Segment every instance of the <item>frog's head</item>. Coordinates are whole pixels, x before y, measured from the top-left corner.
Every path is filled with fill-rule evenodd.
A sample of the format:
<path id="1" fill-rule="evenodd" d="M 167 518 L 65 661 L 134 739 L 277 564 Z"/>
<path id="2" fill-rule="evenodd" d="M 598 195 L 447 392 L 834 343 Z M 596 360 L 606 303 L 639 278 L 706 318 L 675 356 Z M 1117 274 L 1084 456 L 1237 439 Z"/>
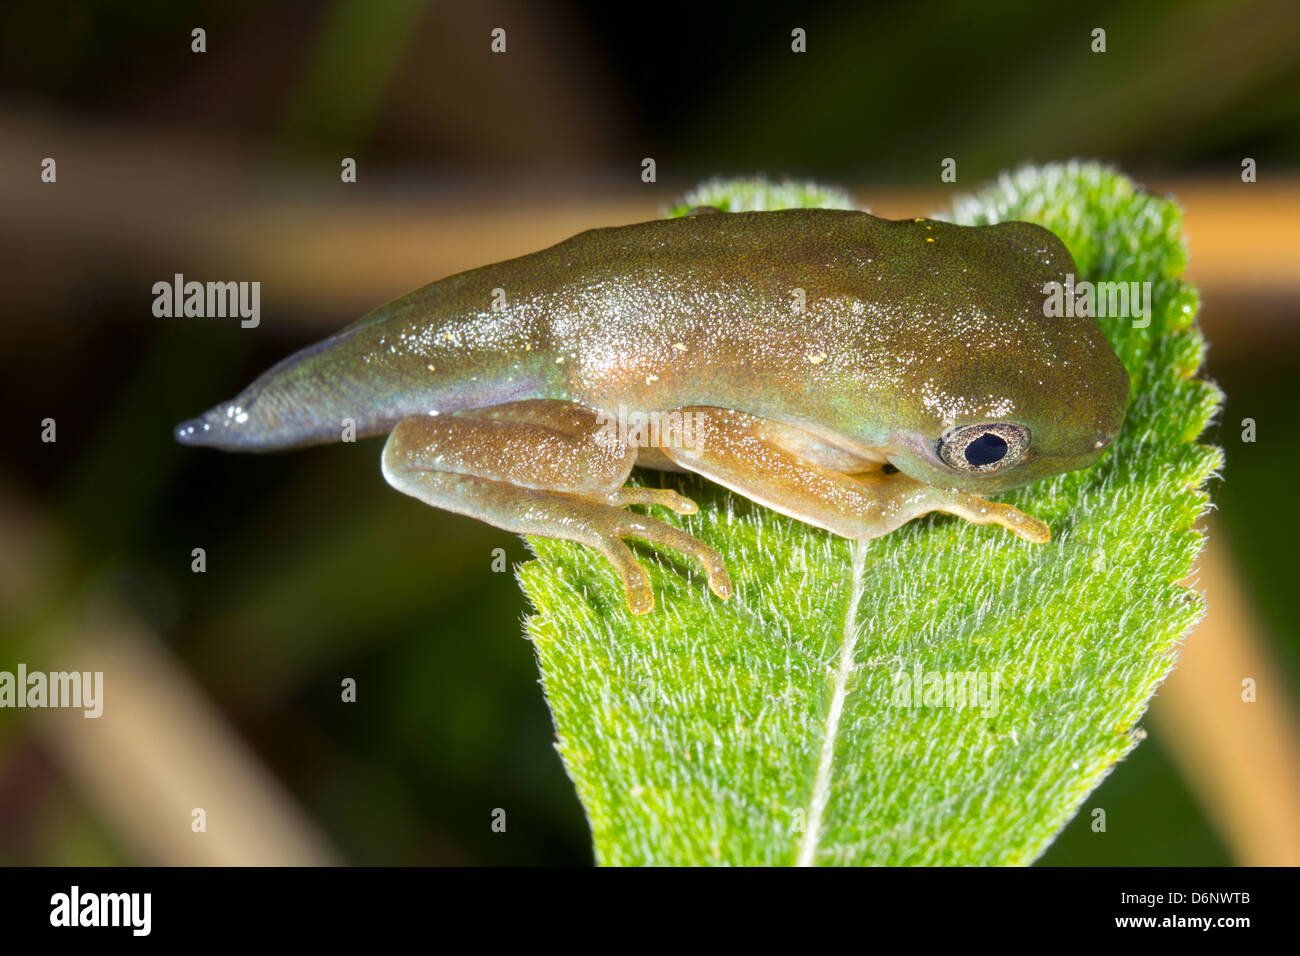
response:
<path id="1" fill-rule="evenodd" d="M 905 409 L 897 408 L 889 458 L 899 470 L 925 483 L 988 495 L 1092 464 L 1115 438 L 1124 420 L 1129 390 L 1128 374 L 1092 316 L 1046 316 L 1044 284 L 1075 273 L 1074 263 L 1064 245 L 1048 230 L 1022 222 L 977 228 L 949 227 L 954 233 L 944 237 L 950 246 L 972 239 L 959 257 L 961 282 L 947 297 L 953 308 L 942 322 L 930 325 L 925 359 L 909 368 L 911 401 Z"/>

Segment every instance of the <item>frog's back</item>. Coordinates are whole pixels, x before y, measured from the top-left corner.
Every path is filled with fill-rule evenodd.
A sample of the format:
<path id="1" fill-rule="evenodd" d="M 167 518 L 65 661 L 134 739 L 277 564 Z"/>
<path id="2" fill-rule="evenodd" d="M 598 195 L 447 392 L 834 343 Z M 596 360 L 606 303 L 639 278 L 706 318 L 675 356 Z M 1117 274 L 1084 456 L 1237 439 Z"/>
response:
<path id="1" fill-rule="evenodd" d="M 754 213 L 719 213 L 590 230 L 542 251 L 441 279 L 389 303 L 327 339 L 280 362 L 235 398 L 179 429 L 183 442 L 260 450 L 338 440 L 343 421 L 352 421 L 358 436 L 384 433 L 409 414 L 457 411 L 530 398 L 559 398 L 611 410 L 622 404 L 646 410 L 714 404 L 790 421 L 825 422 L 888 402 L 899 390 L 899 372 L 917 372 L 916 354 L 943 348 L 990 314 L 1015 325 L 1028 302 L 1024 258 L 1037 255 L 1050 275 L 1070 256 L 1050 232 L 1025 224 L 1007 224 L 999 241 L 990 241 L 989 231 L 929 221 L 887 221 L 857 211 L 812 209 Z"/>
<path id="2" fill-rule="evenodd" d="M 563 396 L 604 408 L 622 403 L 646 409 L 714 404 L 792 422 L 828 423 L 887 406 L 918 381 L 944 352 L 992 336 L 1023 340 L 1027 347 L 1046 345 L 1055 333 L 1041 322 L 1042 283 L 1074 269 L 1068 251 L 1050 231 L 1022 222 L 975 229 L 932 220 L 884 220 L 861 211 L 807 209 L 767 212 L 704 215 L 586 232 L 540 255 L 539 270 L 581 267 L 582 280 L 567 289 L 567 308 L 553 310 L 548 321 L 552 345 L 568 364 Z"/>

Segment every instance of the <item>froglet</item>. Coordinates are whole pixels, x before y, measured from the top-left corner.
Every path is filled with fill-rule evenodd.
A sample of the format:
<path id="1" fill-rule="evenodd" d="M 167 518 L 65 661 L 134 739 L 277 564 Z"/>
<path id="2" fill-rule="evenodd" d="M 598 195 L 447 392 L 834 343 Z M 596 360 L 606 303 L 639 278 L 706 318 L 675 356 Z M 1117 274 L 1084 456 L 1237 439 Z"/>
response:
<path id="1" fill-rule="evenodd" d="M 703 209 L 681 218 L 586 231 L 545 250 L 441 279 L 382 306 L 341 331 L 280 361 L 233 399 L 176 428 L 179 442 L 237 451 L 267 451 L 340 441 L 349 425 L 357 437 L 387 434 L 381 472 L 393 487 L 424 502 L 513 532 L 573 540 L 598 549 L 619 573 L 630 610 L 641 614 L 655 607 L 650 581 L 624 539 L 658 542 L 698 560 L 715 595 L 728 599 L 733 588 L 720 554 L 685 531 L 625 507 L 646 504 L 694 514 L 696 504 L 672 490 L 623 487 L 634 465 L 697 473 L 775 511 L 852 539 L 876 538 L 929 511 L 948 513 L 978 524 L 999 524 L 1032 543 L 1050 539 L 1048 526 L 1014 508 L 982 497 L 1093 463 L 1117 434 L 1126 413 L 1128 375 L 1092 317 L 1045 317 L 1045 285 L 1077 270 L 1065 245 L 1049 230 L 1022 221 L 971 227 L 924 219 L 889 221 L 858 211 L 810 209 L 741 213 Z"/>

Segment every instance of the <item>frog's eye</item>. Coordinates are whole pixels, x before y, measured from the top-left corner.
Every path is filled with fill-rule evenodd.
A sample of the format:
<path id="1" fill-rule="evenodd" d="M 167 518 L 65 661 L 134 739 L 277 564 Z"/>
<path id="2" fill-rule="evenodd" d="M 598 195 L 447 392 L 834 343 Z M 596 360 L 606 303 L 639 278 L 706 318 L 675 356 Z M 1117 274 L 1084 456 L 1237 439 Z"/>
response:
<path id="1" fill-rule="evenodd" d="M 1023 426 L 1010 423 L 989 423 L 961 426 L 951 429 L 940 438 L 937 450 L 942 461 L 954 470 L 967 473 L 991 473 L 1010 467 L 1022 457 L 1030 444 L 1030 431 Z"/>

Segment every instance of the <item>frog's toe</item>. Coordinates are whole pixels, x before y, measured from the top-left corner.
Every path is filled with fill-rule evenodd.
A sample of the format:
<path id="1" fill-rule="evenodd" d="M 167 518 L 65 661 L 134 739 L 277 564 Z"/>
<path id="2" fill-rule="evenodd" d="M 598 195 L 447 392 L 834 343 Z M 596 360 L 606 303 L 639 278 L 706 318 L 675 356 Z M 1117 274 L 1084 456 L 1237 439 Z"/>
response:
<path id="1" fill-rule="evenodd" d="M 616 507 L 623 507 L 629 505 L 646 505 L 666 507 L 679 514 L 697 514 L 699 509 L 694 501 L 674 491 L 667 489 L 641 488 L 622 488 L 607 495 L 608 502 Z"/>
<path id="2" fill-rule="evenodd" d="M 616 512 L 606 527 L 606 533 L 616 538 L 633 538 L 664 546 L 692 557 L 699 563 L 705 572 L 710 589 L 719 597 L 725 600 L 730 598 L 733 588 L 724 560 L 718 552 L 703 542 L 682 530 L 655 519 L 627 512 Z"/>
<path id="3" fill-rule="evenodd" d="M 916 514 L 932 511 L 940 511 L 952 514 L 978 525 L 998 524 L 1025 540 L 1034 543 L 1044 543 L 1050 540 L 1051 532 L 1047 524 L 1026 514 L 1013 506 L 989 501 L 977 495 L 963 492 L 930 490 L 923 492 L 920 505 L 914 509 Z"/>
<path id="4" fill-rule="evenodd" d="M 1044 522 L 1028 515 L 1013 506 L 991 503 L 986 504 L 990 511 L 990 519 L 1008 529 L 1024 540 L 1034 543 L 1045 543 L 1051 540 L 1050 527 Z"/>

